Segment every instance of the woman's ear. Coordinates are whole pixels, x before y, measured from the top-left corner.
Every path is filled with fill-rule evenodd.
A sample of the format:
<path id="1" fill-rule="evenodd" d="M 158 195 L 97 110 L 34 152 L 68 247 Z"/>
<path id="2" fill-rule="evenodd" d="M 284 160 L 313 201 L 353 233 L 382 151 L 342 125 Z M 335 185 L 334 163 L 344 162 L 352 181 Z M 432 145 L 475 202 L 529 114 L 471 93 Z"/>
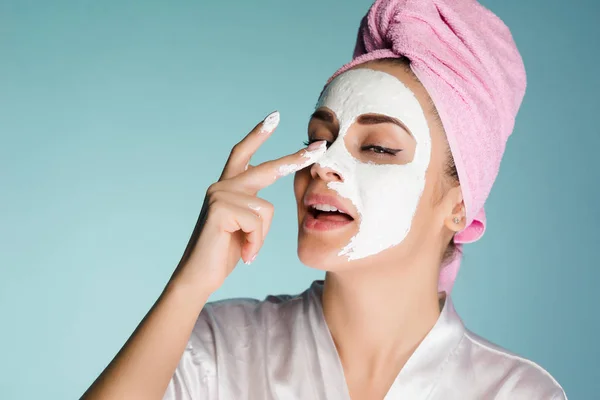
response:
<path id="1" fill-rule="evenodd" d="M 460 186 L 454 186 L 447 193 L 444 200 L 444 208 L 447 214 L 444 221 L 445 226 L 452 232 L 458 232 L 464 229 L 466 224 L 466 213 L 462 193 Z"/>

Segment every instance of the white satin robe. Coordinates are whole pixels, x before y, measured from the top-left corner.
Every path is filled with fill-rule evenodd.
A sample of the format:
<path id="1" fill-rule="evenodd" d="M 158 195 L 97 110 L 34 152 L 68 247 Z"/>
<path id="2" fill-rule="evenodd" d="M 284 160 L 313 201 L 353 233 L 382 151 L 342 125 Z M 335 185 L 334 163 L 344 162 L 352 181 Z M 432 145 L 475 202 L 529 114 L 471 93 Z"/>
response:
<path id="1" fill-rule="evenodd" d="M 297 296 L 269 296 L 263 301 L 248 299 L 226 300 L 207 304 L 198 319 L 186 349 L 165 394 L 164 399 L 239 400 L 286 400 L 305 399 L 350 400 L 342 366 L 322 313 L 321 300 L 323 281 L 315 281 L 308 290 Z M 511 353 L 477 336 L 466 329 L 448 297 L 444 303 L 439 319 L 399 373 L 384 400 L 438 400 L 502 399 L 551 400 L 567 399 L 564 391 L 548 372 L 533 362 Z"/>

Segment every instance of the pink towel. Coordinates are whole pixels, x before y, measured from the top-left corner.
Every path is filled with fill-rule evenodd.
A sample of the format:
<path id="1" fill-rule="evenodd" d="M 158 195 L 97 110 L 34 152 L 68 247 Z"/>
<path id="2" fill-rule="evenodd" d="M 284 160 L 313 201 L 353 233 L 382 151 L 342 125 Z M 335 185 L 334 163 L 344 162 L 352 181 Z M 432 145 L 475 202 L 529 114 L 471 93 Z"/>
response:
<path id="1" fill-rule="evenodd" d="M 361 22 L 353 60 L 338 70 L 331 79 L 352 67 L 371 60 L 404 56 L 411 60 L 411 68 L 427 90 L 439 112 L 457 168 L 463 194 L 467 217 L 467 227 L 456 235 L 455 240 L 459 245 L 476 241 L 484 234 L 486 220 L 484 205 L 498 172 L 507 139 L 512 134 L 515 118 L 525 93 L 526 75 L 522 59 L 507 26 L 494 14 L 474 0 L 377 0 Z M 439 289 L 450 293 L 458 271 L 461 256 L 457 257 L 440 270 Z"/>

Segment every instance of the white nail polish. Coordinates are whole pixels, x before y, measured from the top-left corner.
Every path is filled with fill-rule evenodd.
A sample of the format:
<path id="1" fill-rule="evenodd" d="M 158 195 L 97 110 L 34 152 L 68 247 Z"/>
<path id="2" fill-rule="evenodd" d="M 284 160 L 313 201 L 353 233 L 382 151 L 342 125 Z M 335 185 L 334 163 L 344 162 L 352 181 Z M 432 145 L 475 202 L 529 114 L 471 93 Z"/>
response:
<path id="1" fill-rule="evenodd" d="M 260 133 L 263 134 L 268 134 L 272 132 L 278 125 L 280 121 L 280 114 L 277 110 L 267 116 L 264 120 L 260 129 Z"/>

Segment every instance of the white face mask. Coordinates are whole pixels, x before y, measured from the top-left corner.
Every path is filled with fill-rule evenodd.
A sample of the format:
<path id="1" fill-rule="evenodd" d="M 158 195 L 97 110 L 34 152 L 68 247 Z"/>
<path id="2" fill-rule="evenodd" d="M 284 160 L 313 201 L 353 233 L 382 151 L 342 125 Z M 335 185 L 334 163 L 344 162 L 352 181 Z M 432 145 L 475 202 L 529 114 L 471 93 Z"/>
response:
<path id="1" fill-rule="evenodd" d="M 317 108 L 326 107 L 335 113 L 340 126 L 339 135 L 324 155 L 319 159 L 318 164 L 336 171 L 344 181 L 328 183 L 328 187 L 353 203 L 359 214 L 359 231 L 340 252 L 340 256 L 347 256 L 350 261 L 378 253 L 403 241 L 410 230 L 412 221 L 425 186 L 425 175 L 429 164 L 431 152 L 431 137 L 424 113 L 414 94 L 397 78 L 384 72 L 367 69 L 356 69 L 345 72 L 334 79 L 327 87 L 318 101 Z M 403 165 L 393 164 L 378 164 L 361 162 L 351 155 L 344 143 L 344 138 L 349 128 L 361 114 L 381 114 L 398 119 L 406 125 L 413 135 L 416 142 L 414 157 L 411 162 Z"/>

